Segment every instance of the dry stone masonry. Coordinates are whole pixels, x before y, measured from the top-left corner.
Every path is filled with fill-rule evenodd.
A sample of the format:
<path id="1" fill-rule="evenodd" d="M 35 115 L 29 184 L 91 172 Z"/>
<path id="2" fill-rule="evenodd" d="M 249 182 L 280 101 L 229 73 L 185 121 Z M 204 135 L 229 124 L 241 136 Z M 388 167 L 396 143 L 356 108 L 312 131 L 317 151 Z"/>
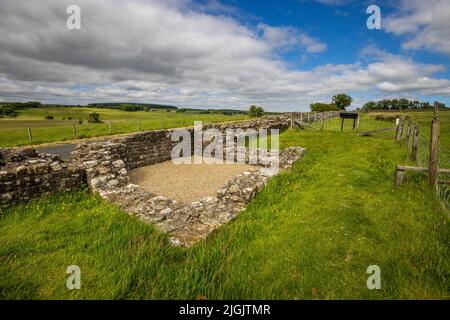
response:
<path id="1" fill-rule="evenodd" d="M 58 155 L 54 155 L 37 153 L 35 149 L 29 148 L 25 149 L 0 149 L 0 204 L 3 205 L 25 201 L 58 192 L 65 191 L 69 191 L 78 188 L 85 180 L 85 169 L 70 163 L 61 161 Z"/>
<path id="2" fill-rule="evenodd" d="M 97 177 L 91 178 L 91 186 L 104 198 L 119 205 L 127 212 L 138 217 L 143 221 L 153 224 L 162 231 L 169 233 L 174 244 L 188 246 L 205 237 L 222 224 L 227 223 L 236 217 L 256 195 L 260 191 L 265 187 L 271 176 L 262 165 L 240 174 L 232 180 L 225 186 L 217 191 L 217 196 L 204 198 L 197 202 L 187 203 L 180 203 L 160 195 L 153 194 L 134 184 L 119 183 L 112 186 L 109 179 L 122 176 L 120 171 L 127 170 L 122 166 L 113 167 L 101 185 L 92 186 L 92 181 L 96 181 Z M 280 152 L 280 168 L 290 168 L 292 164 L 304 155 L 306 149 L 298 147 L 292 147 Z"/>
<path id="3" fill-rule="evenodd" d="M 87 182 L 91 189 L 105 199 L 119 205 L 127 212 L 169 234 L 173 244 L 188 246 L 205 237 L 219 226 L 232 220 L 267 184 L 272 174 L 266 170 L 268 165 L 259 163 L 250 170 L 242 173 L 218 190 L 216 197 L 208 197 L 192 203 L 180 203 L 162 196 L 151 193 L 129 182 L 127 171 L 139 167 L 170 160 L 172 148 L 177 142 L 170 141 L 173 129 L 169 130 L 157 130 L 134 133 L 115 138 L 104 139 L 96 142 L 79 144 L 68 162 L 64 162 L 56 155 L 37 153 L 35 149 L 27 148 L 0 149 L 0 205 L 9 205 L 61 191 L 76 190 L 83 183 Z M 291 124 L 291 116 L 283 115 L 233 123 L 209 124 L 202 129 L 216 128 L 223 132 L 228 129 L 273 129 L 286 130 Z M 292 147 L 279 152 L 279 168 L 289 168 L 304 155 L 305 149 L 298 147 Z M 194 128 L 188 128 L 189 132 L 193 136 Z"/>

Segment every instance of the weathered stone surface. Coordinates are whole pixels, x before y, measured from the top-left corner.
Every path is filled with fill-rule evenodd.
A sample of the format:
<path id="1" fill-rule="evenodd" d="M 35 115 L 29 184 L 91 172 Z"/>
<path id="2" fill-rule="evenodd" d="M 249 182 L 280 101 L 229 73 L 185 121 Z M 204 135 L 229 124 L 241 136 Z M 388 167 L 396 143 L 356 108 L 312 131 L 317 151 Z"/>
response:
<path id="1" fill-rule="evenodd" d="M 123 160 L 118 160 L 114 162 L 113 165 L 116 168 L 121 168 L 125 167 L 125 164 Z"/>
<path id="2" fill-rule="evenodd" d="M 96 188 L 100 188 L 106 185 L 107 183 L 107 178 L 104 176 L 100 176 L 98 177 L 92 178 L 90 182 L 92 187 Z"/>
<path id="3" fill-rule="evenodd" d="M 93 160 L 91 161 L 86 161 L 83 163 L 85 168 L 90 169 L 88 168 L 92 168 L 98 165 L 98 161 Z"/>
<path id="4" fill-rule="evenodd" d="M 174 244 L 188 246 L 205 237 L 218 227 L 234 219 L 267 183 L 270 177 L 279 171 L 269 169 L 274 162 L 270 154 L 261 149 L 249 151 L 245 149 L 243 155 L 234 159 L 243 159 L 248 163 L 254 155 L 259 154 L 259 160 L 254 169 L 242 173 L 217 191 L 217 196 L 204 198 L 197 202 L 183 204 L 159 195 L 152 194 L 129 182 L 126 170 L 170 160 L 173 147 L 177 142 L 170 141 L 173 129 L 148 131 L 129 134 L 117 138 L 79 144 L 68 163 L 61 161 L 59 156 L 40 153 L 31 148 L 19 149 L 0 149 L 0 205 L 7 205 L 61 191 L 75 190 L 85 181 L 104 198 L 122 206 L 126 212 L 136 216 L 144 222 L 153 224 L 162 231 L 169 233 L 171 239 Z M 204 125 L 203 129 L 215 128 L 225 133 L 227 129 L 267 128 L 286 129 L 290 124 L 290 116 L 277 116 L 242 122 Z M 305 153 L 305 149 L 292 147 L 280 152 L 279 168 L 288 168 Z M 233 145 L 226 147 L 233 157 L 237 152 L 237 148 Z M 193 129 L 188 127 L 189 132 L 193 136 Z"/>
<path id="5" fill-rule="evenodd" d="M 56 162 L 52 162 L 50 165 L 50 167 L 53 169 L 51 170 L 58 171 L 62 169 L 62 168 L 60 164 L 61 163 L 54 161 Z"/>
<path id="6" fill-rule="evenodd" d="M 117 179 L 112 179 L 107 182 L 108 186 L 112 188 L 120 184 L 120 181 Z"/>
<path id="7" fill-rule="evenodd" d="M 38 153 L 34 149 L 28 148 L 22 149 L 0 149 L 0 153 L 5 161 L 1 164 L 0 179 L 0 205 L 8 205 L 14 203 L 26 201 L 56 192 L 74 189 L 79 187 L 84 180 L 84 169 L 75 166 L 69 163 L 63 163 L 57 155 L 53 155 Z"/>
<path id="8" fill-rule="evenodd" d="M 174 245 L 180 245 L 189 246 L 205 237 L 221 225 L 227 223 L 236 217 L 255 196 L 257 192 L 262 190 L 270 178 L 263 171 L 268 168 L 256 167 L 240 174 L 217 192 L 217 197 L 205 197 L 199 201 L 186 204 L 177 202 L 162 196 L 152 194 L 133 184 L 127 183 L 119 183 L 117 179 L 112 180 L 104 176 L 93 176 L 90 181 L 91 185 L 104 198 L 120 205 L 127 212 L 136 216 L 144 222 L 154 224 L 162 231 L 170 234 L 170 239 Z M 294 162 L 303 156 L 305 149 L 295 147 L 287 149 L 280 154 L 280 165 L 286 168 L 290 167 Z M 123 169 L 119 169 L 122 165 L 114 165 L 111 169 L 112 176 L 120 176 Z"/>

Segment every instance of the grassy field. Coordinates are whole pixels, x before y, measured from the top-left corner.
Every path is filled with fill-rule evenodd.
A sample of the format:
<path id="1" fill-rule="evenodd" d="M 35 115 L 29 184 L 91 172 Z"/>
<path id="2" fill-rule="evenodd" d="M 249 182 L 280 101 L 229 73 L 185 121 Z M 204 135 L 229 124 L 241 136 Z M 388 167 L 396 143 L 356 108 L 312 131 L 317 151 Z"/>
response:
<path id="1" fill-rule="evenodd" d="M 277 176 L 234 221 L 216 231 L 206 240 L 189 249 L 177 248 L 169 245 L 167 237 L 85 190 L 69 194 L 62 194 L 3 210 L 0 222 L 0 298 L 55 299 L 106 299 L 172 299 L 205 297 L 209 299 L 261 298 L 268 299 L 449 299 L 450 246 L 449 211 L 442 206 L 422 175 L 409 175 L 405 184 L 398 188 L 393 187 L 394 166 L 399 163 L 408 164 L 404 147 L 393 140 L 393 132 L 382 133 L 372 137 L 360 137 L 351 132 L 349 120 L 343 133 L 339 132 L 339 119 L 326 122 L 325 131 L 311 130 L 290 130 L 281 135 L 281 146 L 305 146 L 308 154 L 289 171 Z M 81 267 L 81 290 L 68 290 L 65 285 L 67 277 L 66 268 L 73 263 Z M 368 290 L 366 268 L 374 264 L 381 268 L 381 290 Z M 374 121 L 366 116 L 361 121 L 361 131 L 390 126 L 387 122 Z"/>
<path id="2" fill-rule="evenodd" d="M 408 116 L 411 122 L 419 126 L 420 132 L 419 162 L 420 165 L 424 166 L 428 165 L 430 133 L 431 129 L 431 120 L 433 116 L 433 112 L 427 111 L 429 112 L 416 112 L 402 113 Z M 450 111 L 441 112 L 439 113 L 440 121 L 440 165 L 441 167 L 450 168 Z M 380 113 L 373 113 L 369 115 L 373 117 Z"/>
<path id="3" fill-rule="evenodd" d="M 30 143 L 27 127 L 31 127 L 33 138 L 31 144 L 71 140 L 75 138 L 73 132 L 73 124 L 76 124 L 77 138 L 85 138 L 109 135 L 109 120 L 112 126 L 112 134 L 124 133 L 142 130 L 191 126 L 194 121 L 213 122 L 231 121 L 235 120 L 248 119 L 247 115 L 237 115 L 231 116 L 219 114 L 190 114 L 170 112 L 163 110 L 148 112 L 143 111 L 129 112 L 118 110 L 98 108 L 76 107 L 49 107 L 45 108 L 36 108 L 20 110 L 19 116 L 15 118 L 0 118 L 0 147 L 9 147 L 26 145 Z M 104 122 L 94 124 L 87 123 L 88 113 L 96 112 L 100 114 L 100 119 Z M 45 115 L 52 115 L 54 120 L 45 120 Z M 78 119 L 83 119 L 83 124 L 78 124 Z"/>

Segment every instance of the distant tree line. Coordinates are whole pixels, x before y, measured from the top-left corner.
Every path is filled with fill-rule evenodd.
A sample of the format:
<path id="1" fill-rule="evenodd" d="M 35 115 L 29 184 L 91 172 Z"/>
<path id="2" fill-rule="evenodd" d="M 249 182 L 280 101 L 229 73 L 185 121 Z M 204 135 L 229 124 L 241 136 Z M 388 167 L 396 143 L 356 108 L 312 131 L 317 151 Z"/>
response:
<path id="1" fill-rule="evenodd" d="M 0 118 L 9 117 L 17 117 L 18 114 L 16 110 L 15 111 L 12 107 L 6 106 L 0 106 Z"/>
<path id="2" fill-rule="evenodd" d="M 179 109 L 175 106 L 167 105 L 154 104 L 140 103 L 92 103 L 87 106 L 99 108 L 116 109 L 124 111 L 149 111 L 159 109 L 171 110 L 175 110 Z"/>
<path id="3" fill-rule="evenodd" d="M 166 105 L 146 103 L 91 103 L 87 105 L 90 107 L 120 110 L 129 112 L 140 111 L 162 111 L 195 114 L 222 114 L 227 115 L 248 114 L 248 111 L 229 109 L 207 109 L 185 108 L 180 108 L 170 105 Z M 0 117 L 14 117 L 18 115 L 17 110 L 21 109 L 53 107 L 84 107 L 80 105 L 70 105 L 48 104 L 41 104 L 41 102 L 33 101 L 28 102 L 0 102 Z"/>
<path id="4" fill-rule="evenodd" d="M 35 101 L 31 101 L 29 102 L 0 102 L 0 118 L 9 117 L 17 117 L 18 113 L 17 110 L 23 109 L 34 108 L 38 108 L 42 107 L 42 103 Z"/>
<path id="5" fill-rule="evenodd" d="M 197 114 L 216 114 L 231 115 L 229 116 L 240 114 L 245 114 L 249 113 L 247 111 L 230 109 L 205 109 L 185 108 L 179 108 L 175 111 L 178 113 Z"/>
<path id="6" fill-rule="evenodd" d="M 38 108 L 42 107 L 43 105 L 42 106 L 41 102 L 35 101 L 30 101 L 28 102 L 2 102 L 0 103 L 1 105 L 10 107 L 16 110 L 19 109 Z"/>
<path id="7" fill-rule="evenodd" d="M 372 101 L 366 103 L 362 108 L 363 111 L 378 110 L 430 110 L 435 107 L 428 102 L 421 102 L 417 100 L 399 99 L 384 99 L 376 102 Z M 446 105 L 440 102 L 439 109 L 446 109 Z"/>

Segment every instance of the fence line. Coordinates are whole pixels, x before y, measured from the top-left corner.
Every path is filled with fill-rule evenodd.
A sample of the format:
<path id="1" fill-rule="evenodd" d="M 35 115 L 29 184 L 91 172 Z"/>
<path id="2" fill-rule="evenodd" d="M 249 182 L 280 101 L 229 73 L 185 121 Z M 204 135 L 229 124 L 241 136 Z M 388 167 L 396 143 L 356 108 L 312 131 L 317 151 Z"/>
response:
<path id="1" fill-rule="evenodd" d="M 25 130 L 26 133 L 30 142 L 38 140 L 42 136 L 42 132 L 51 129 L 60 129 L 58 134 L 62 134 L 67 139 L 70 135 L 74 138 L 85 137 L 84 133 L 92 133 L 92 129 L 96 131 L 95 134 L 106 135 L 116 133 L 123 133 L 147 130 L 153 130 L 162 129 L 170 127 L 183 127 L 186 125 L 193 125 L 194 119 L 177 118 L 179 119 L 151 119 L 121 120 L 117 121 L 105 120 L 98 123 L 87 123 L 85 124 L 76 122 L 46 127 L 42 127 L 38 125 L 26 125 L 23 127 L 16 127 L 15 130 Z M 217 122 L 247 120 L 245 119 L 232 119 L 228 120 L 224 119 L 217 119 L 215 122 L 212 118 L 210 123 Z M 149 122 L 153 124 L 159 124 L 156 126 L 154 125 L 148 126 Z"/>
<path id="2" fill-rule="evenodd" d="M 416 162 L 418 167 L 403 166 L 397 165 L 396 170 L 395 186 L 398 186 L 402 184 L 406 171 L 413 171 L 427 173 L 430 186 L 435 187 L 438 196 L 446 206 L 450 207 L 450 169 L 445 169 L 450 166 L 450 153 L 447 148 L 443 147 L 439 140 L 440 134 L 439 103 L 435 102 L 434 116 L 431 122 L 431 127 L 430 136 L 428 137 L 421 131 L 418 124 L 409 123 L 405 138 L 407 153 L 411 152 L 410 159 Z M 397 126 L 395 139 L 402 142 L 402 136 L 404 119 L 400 119 Z M 412 138 L 411 148 L 409 148 L 410 142 Z M 411 135 L 411 130 L 415 133 Z"/>
<path id="3" fill-rule="evenodd" d="M 58 123 L 52 126 L 43 126 L 30 124 L 14 127 L 14 132 L 20 135 L 20 144 L 23 144 L 36 142 L 40 143 L 83 138 L 140 131 L 147 130 L 155 130 L 159 129 L 192 126 L 197 116 L 206 123 L 252 120 L 252 118 L 233 117 L 223 116 L 218 117 L 192 114 L 186 117 L 166 117 L 149 119 L 115 120 L 104 120 L 100 123 L 89 123 L 85 121 L 81 122 L 76 120 L 65 123 Z M 324 112 L 320 113 L 316 112 L 292 112 L 292 120 L 308 125 L 319 122 L 321 123 L 332 117 L 336 116 L 336 112 Z M 323 131 L 324 124 L 320 125 Z M 283 115 L 289 115 L 289 113 Z"/>
<path id="4" fill-rule="evenodd" d="M 291 112 L 291 127 L 295 125 L 301 128 L 307 127 L 309 128 L 316 129 L 322 131 L 324 130 L 326 120 L 339 116 L 340 111 L 326 111 L 322 112 Z M 319 123 L 319 127 L 312 126 L 311 124 L 315 122 Z"/>

